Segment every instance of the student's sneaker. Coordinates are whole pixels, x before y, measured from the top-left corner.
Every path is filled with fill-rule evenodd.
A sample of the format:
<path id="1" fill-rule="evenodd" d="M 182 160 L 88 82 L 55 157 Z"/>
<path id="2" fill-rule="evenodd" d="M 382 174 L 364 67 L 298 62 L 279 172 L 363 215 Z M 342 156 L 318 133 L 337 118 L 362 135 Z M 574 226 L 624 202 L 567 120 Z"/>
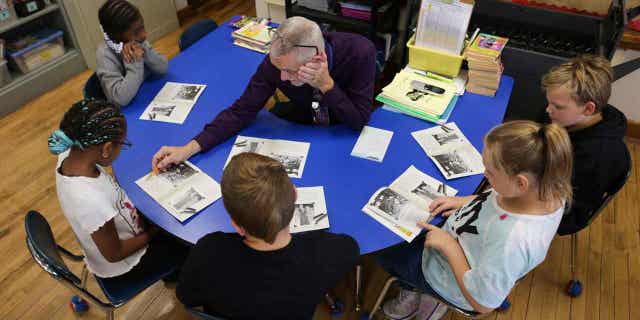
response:
<path id="1" fill-rule="evenodd" d="M 418 310 L 420 303 L 420 293 L 409 290 L 401 289 L 397 297 L 384 303 L 382 308 L 383 312 L 387 318 L 395 320 L 399 320 L 408 319 L 414 316 Z"/>
<path id="2" fill-rule="evenodd" d="M 446 313 L 448 309 L 447 309 L 446 305 L 438 301 L 432 297 L 425 294 L 421 294 L 420 301 L 420 305 L 414 319 L 417 320 L 438 320 L 442 318 Z"/>

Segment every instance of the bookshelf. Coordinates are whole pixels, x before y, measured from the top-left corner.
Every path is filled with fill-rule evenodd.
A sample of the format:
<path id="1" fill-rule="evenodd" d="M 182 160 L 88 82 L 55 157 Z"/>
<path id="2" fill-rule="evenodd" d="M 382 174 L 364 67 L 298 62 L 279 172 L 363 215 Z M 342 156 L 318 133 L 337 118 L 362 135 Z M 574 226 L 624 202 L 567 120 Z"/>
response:
<path id="1" fill-rule="evenodd" d="M 0 117 L 14 111 L 31 100 L 54 88 L 64 81 L 86 69 L 86 65 L 78 47 L 63 4 L 58 1 L 50 1 L 45 8 L 26 17 L 18 18 L 13 22 L 0 26 L 0 39 L 14 39 L 43 28 L 61 29 L 64 33 L 65 54 L 46 63 L 25 74 L 18 71 L 14 68 L 10 68 L 11 81 L 0 87 Z"/>

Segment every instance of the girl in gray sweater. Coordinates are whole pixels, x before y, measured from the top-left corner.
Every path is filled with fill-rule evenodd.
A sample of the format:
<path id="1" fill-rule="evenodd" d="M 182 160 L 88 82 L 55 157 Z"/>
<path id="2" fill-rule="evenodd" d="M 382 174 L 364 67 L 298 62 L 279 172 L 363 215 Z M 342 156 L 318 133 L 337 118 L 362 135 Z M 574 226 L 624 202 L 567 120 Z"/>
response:
<path id="1" fill-rule="evenodd" d="M 125 0 L 108 0 L 100 9 L 98 14 L 101 27 L 104 34 L 105 41 L 99 45 L 96 52 L 97 68 L 96 72 L 107 100 L 120 106 L 127 106 L 135 96 L 144 79 L 152 74 L 159 75 L 165 74 L 168 68 L 168 60 L 154 50 L 146 39 L 146 32 L 142 16 L 138 8 Z"/>

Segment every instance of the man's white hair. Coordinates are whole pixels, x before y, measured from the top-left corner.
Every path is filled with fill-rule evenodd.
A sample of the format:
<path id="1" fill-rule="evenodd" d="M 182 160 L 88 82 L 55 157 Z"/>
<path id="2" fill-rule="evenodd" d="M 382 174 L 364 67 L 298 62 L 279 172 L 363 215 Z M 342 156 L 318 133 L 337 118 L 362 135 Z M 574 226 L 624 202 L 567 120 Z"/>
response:
<path id="1" fill-rule="evenodd" d="M 303 17 L 295 16 L 285 20 L 276 30 L 276 34 L 272 40 L 270 51 L 271 57 L 277 57 L 288 54 L 294 50 L 297 50 L 299 62 L 305 62 L 317 52 L 312 48 L 302 48 L 297 46 L 301 45 L 306 46 L 317 46 L 319 54 L 325 51 L 324 39 L 320 28 L 315 22 Z"/>

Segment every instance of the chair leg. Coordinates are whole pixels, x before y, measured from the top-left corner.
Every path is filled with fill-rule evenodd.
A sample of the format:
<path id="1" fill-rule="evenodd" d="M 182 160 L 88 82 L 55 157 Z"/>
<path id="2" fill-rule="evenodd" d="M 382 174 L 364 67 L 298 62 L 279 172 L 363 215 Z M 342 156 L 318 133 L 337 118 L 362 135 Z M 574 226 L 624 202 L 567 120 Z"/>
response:
<path id="1" fill-rule="evenodd" d="M 80 285 L 82 289 L 86 289 L 86 287 L 88 276 L 88 270 L 85 263 L 85 265 L 83 265 L 83 269 L 81 275 L 81 283 Z"/>
<path id="2" fill-rule="evenodd" d="M 577 239 L 577 233 L 573 233 L 572 235 L 571 233 L 571 242 L 572 240 L 571 249 L 571 271 L 572 279 L 570 280 L 574 281 L 577 280 L 576 273 L 576 267 L 575 267 L 577 251 L 578 251 L 577 244 L 578 246 Z"/>
<path id="3" fill-rule="evenodd" d="M 114 314 L 114 309 L 108 309 L 110 310 L 105 310 L 106 316 L 106 320 L 113 320 L 115 319 Z"/>
<path id="4" fill-rule="evenodd" d="M 371 320 L 380 307 L 380 306 L 390 287 L 396 280 L 397 282 L 397 278 L 393 277 L 390 277 L 386 282 L 376 301 L 376 302 L 369 315 L 368 319 Z"/>
<path id="5" fill-rule="evenodd" d="M 354 298 L 355 312 L 360 312 L 361 308 L 361 287 L 362 281 L 361 277 L 362 269 L 362 265 L 357 263 L 356 268 L 356 278 Z"/>

